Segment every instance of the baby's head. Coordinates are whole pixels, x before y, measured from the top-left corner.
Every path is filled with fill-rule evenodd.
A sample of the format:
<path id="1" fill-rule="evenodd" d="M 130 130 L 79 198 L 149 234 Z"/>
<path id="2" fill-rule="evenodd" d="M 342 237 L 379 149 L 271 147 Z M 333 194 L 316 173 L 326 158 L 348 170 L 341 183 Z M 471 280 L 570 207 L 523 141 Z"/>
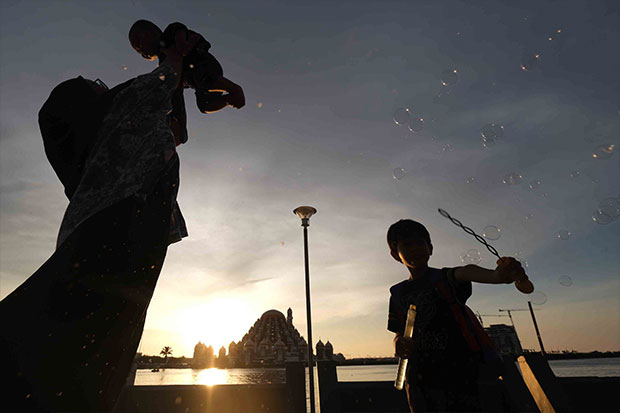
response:
<path id="1" fill-rule="evenodd" d="M 393 258 L 409 267 L 414 267 L 426 265 L 432 253 L 433 248 L 428 230 L 421 223 L 408 219 L 402 219 L 391 225 L 387 233 L 387 240 L 390 252 Z"/>
<path id="2" fill-rule="evenodd" d="M 158 57 L 159 51 L 159 43 L 162 32 L 157 25 L 147 20 L 138 20 L 131 26 L 129 33 L 129 39 L 133 48 L 146 59 L 153 60 Z"/>

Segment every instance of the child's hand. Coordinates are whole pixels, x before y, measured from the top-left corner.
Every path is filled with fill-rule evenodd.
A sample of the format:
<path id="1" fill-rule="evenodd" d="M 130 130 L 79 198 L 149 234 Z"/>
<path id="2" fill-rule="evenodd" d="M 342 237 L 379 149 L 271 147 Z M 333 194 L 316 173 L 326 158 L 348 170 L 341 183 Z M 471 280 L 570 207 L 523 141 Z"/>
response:
<path id="1" fill-rule="evenodd" d="M 399 335 L 395 342 L 395 352 L 399 357 L 404 359 L 409 358 L 412 353 L 413 347 L 413 339 L 404 337 Z"/>
<path id="2" fill-rule="evenodd" d="M 498 265 L 494 272 L 492 276 L 497 283 L 506 283 L 508 284 L 517 281 L 521 282 L 528 280 L 528 278 L 520 262 L 515 259 L 511 257 L 503 257 L 497 260 Z"/>

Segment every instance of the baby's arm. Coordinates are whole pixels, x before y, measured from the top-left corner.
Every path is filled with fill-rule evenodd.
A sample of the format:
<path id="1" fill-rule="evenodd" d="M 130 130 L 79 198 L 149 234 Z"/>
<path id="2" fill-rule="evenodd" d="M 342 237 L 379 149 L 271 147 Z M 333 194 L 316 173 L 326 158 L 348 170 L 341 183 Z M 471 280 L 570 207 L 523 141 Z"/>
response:
<path id="1" fill-rule="evenodd" d="M 223 96 L 225 99 L 226 104 L 238 109 L 245 106 L 245 98 L 243 90 L 240 86 L 224 77 L 220 76 L 209 88 L 209 92 L 228 92 L 228 94 Z"/>
<path id="2" fill-rule="evenodd" d="M 494 270 L 486 269 L 472 264 L 457 268 L 454 273 L 454 277 L 459 280 L 491 284 L 508 284 L 517 281 L 523 281 L 528 279 L 520 263 L 512 257 L 502 257 L 498 262 L 498 267 Z"/>

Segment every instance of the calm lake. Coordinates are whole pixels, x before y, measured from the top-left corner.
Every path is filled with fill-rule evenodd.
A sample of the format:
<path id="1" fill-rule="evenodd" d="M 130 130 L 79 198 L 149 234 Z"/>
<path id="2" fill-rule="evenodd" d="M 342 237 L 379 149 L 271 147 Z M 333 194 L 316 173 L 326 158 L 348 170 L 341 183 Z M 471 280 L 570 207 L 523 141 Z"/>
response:
<path id="1" fill-rule="evenodd" d="M 158 372 L 142 369 L 138 369 L 134 384 L 138 386 L 145 385 L 192 385 L 243 384 L 260 384 L 285 383 L 285 370 L 280 368 L 244 369 L 219 369 L 213 368 L 200 370 L 186 369 L 162 369 Z M 611 377 L 620 377 L 620 358 L 608 358 L 604 359 L 552 360 L 549 363 L 556 376 L 563 377 L 581 377 L 588 376 Z M 397 365 L 379 365 L 375 366 L 337 366 L 338 381 L 393 381 L 396 374 Z"/>

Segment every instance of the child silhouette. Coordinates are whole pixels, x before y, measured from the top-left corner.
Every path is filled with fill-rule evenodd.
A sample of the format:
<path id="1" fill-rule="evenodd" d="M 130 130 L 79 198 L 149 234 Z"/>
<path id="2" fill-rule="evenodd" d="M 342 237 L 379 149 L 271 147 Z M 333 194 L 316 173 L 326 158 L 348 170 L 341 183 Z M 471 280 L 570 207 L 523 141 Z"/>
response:
<path id="1" fill-rule="evenodd" d="M 429 233 L 422 224 L 411 220 L 399 220 L 388 229 L 387 238 L 391 257 L 405 265 L 409 273 L 409 279 L 392 286 L 389 306 L 388 329 L 395 333 L 394 343 L 396 355 L 410 359 L 406 376 L 407 394 L 411 412 L 444 411 L 472 412 L 481 411 L 483 402 L 478 391 L 480 382 L 497 383 L 501 372 L 499 355 L 495 352 L 494 345 L 465 303 L 472 293 L 472 282 L 495 284 L 510 283 L 516 280 L 528 280 L 519 262 L 513 258 L 503 257 L 495 270 L 488 270 L 475 265 L 467 265 L 463 267 L 438 269 L 429 267 L 428 262 L 433 250 Z M 415 305 L 417 311 L 412 338 L 403 337 L 408 309 L 411 304 Z"/>
<path id="2" fill-rule="evenodd" d="M 241 87 L 223 76 L 223 69 L 217 60 L 209 51 L 211 44 L 200 34 L 188 29 L 184 24 L 177 22 L 171 24 L 162 32 L 157 25 L 147 20 L 138 20 L 131 27 L 129 33 L 129 39 L 132 46 L 141 56 L 148 60 L 159 58 L 160 63 L 167 59 L 164 50 L 174 47 L 183 57 L 183 64 L 182 83 L 172 99 L 173 110 L 171 114 L 171 128 L 180 143 L 185 143 L 187 139 L 185 106 L 182 92 L 183 88 L 192 88 L 195 92 L 197 108 L 203 113 L 212 113 L 229 106 L 239 109 L 245 105 L 245 96 Z"/>

